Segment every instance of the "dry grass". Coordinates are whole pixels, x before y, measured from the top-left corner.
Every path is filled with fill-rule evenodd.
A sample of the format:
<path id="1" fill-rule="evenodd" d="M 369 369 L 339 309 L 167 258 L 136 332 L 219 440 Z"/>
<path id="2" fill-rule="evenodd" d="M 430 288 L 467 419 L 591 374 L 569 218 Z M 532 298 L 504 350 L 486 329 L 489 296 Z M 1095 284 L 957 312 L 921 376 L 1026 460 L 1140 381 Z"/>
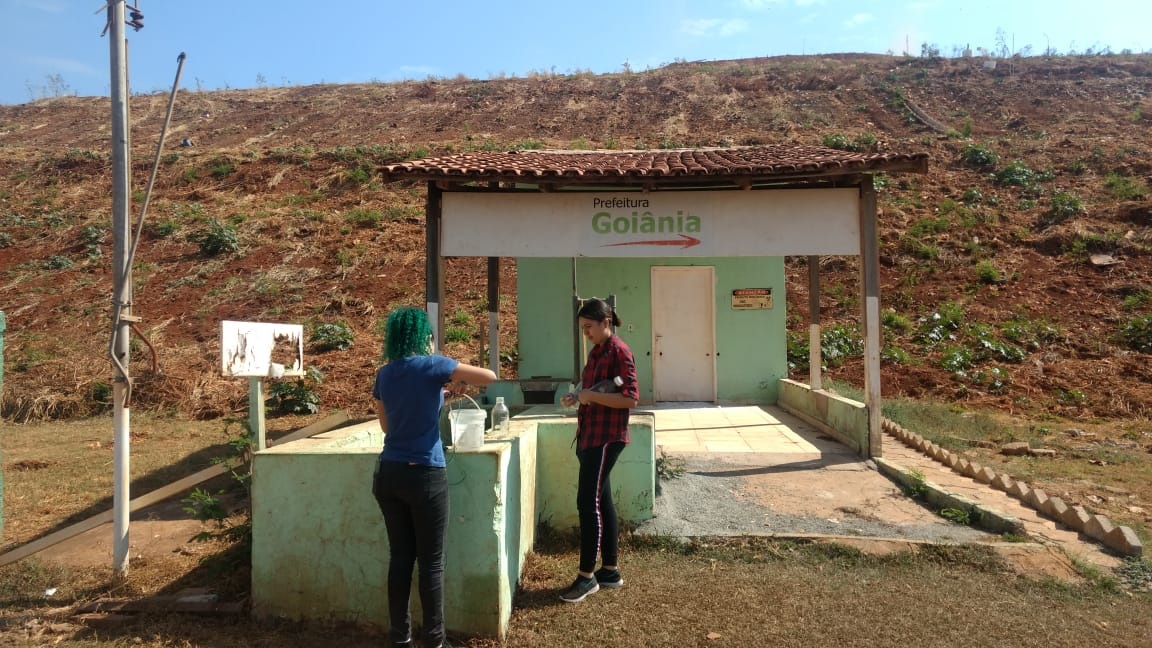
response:
<path id="1" fill-rule="evenodd" d="M 1122 591 L 1105 580 L 1074 586 L 1017 578 L 984 549 L 973 547 L 932 548 L 874 558 L 843 547 L 728 539 L 721 542 L 684 545 L 658 541 L 634 542 L 622 554 L 627 585 L 621 590 L 605 590 L 576 605 L 561 603 L 556 596 L 572 577 L 578 554 L 570 548 L 545 549 L 529 558 L 506 642 L 460 638 L 458 645 L 487 648 L 500 645 L 567 648 L 577 646 L 1016 646 L 1020 647 L 1152 645 L 1152 621 L 1147 617 L 1151 597 Z M 32 561 L 0 569 L 1 645 L 135 646 L 380 646 L 381 637 L 352 627 L 252 622 L 241 616 L 202 617 L 174 614 L 72 616 L 65 606 L 71 601 L 97 597 L 107 585 L 94 571 L 70 573 Z M 65 584 L 51 602 L 43 598 L 45 587 Z"/>
<path id="2" fill-rule="evenodd" d="M 716 646 L 739 645 L 806 646 L 1023 646 L 1152 645 L 1146 562 L 1135 565 L 1145 593 L 1122 590 L 1112 579 L 1092 574 L 1083 585 L 1067 585 L 1015 577 L 987 550 L 973 547 L 927 549 L 882 557 L 866 556 L 845 547 L 732 539 L 683 545 L 659 538 L 627 537 L 623 554 L 626 588 L 604 591 L 577 605 L 561 604 L 556 595 L 572 578 L 577 556 L 572 535 L 545 534 L 527 564 L 516 600 L 507 646 Z M 74 614 L 73 604 L 109 597 L 127 598 L 176 592 L 189 587 L 207 587 L 228 601 L 244 601 L 249 581 L 246 548 L 218 543 L 204 546 L 200 554 L 132 564 L 127 580 L 114 584 L 109 567 L 72 569 L 31 558 L 0 569 L 0 645 L 135 646 L 378 646 L 383 638 L 354 627 L 255 622 L 242 615 L 205 617 L 183 614 Z M 109 506 L 111 422 L 104 418 L 62 423 L 2 427 L 5 486 L 5 527 L 7 548 Z M 212 456 L 227 456 L 226 437 L 239 431 L 218 421 L 194 422 L 137 416 L 133 421 L 133 492 L 139 494 L 206 466 Z M 271 438 L 312 421 L 302 417 L 269 420 Z M 497 646 L 494 641 L 473 639 L 460 644 L 481 648 Z"/>

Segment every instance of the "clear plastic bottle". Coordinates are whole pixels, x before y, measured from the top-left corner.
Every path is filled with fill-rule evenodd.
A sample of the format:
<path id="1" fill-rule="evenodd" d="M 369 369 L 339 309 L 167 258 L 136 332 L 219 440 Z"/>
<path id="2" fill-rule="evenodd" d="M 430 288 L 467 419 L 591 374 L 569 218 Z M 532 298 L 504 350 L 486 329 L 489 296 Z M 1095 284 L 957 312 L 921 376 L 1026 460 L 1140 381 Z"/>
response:
<path id="1" fill-rule="evenodd" d="M 619 392 L 623 384 L 623 380 L 619 375 L 611 379 L 606 379 L 599 382 L 589 389 L 592 391 L 603 393 Z"/>
<path id="2" fill-rule="evenodd" d="M 608 393 L 617 392 L 621 390 L 623 384 L 623 380 L 619 375 L 611 379 L 606 379 L 599 382 L 588 389 L 591 391 L 602 393 Z M 567 393 L 566 395 L 572 399 L 578 399 L 579 390 Z"/>
<path id="3" fill-rule="evenodd" d="M 507 407 L 504 402 L 504 397 L 498 396 L 492 410 L 492 432 L 506 432 L 508 428 L 510 415 Z"/>

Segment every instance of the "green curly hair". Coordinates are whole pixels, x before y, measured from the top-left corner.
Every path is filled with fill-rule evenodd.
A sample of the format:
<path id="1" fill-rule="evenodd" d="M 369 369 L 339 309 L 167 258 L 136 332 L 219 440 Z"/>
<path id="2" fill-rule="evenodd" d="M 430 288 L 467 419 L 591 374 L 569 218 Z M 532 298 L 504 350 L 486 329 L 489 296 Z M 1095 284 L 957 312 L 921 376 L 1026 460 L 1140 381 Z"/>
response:
<path id="1" fill-rule="evenodd" d="M 396 360 L 415 355 L 423 355 L 429 353 L 431 348 L 432 330 L 426 313 L 421 309 L 413 307 L 405 307 L 392 312 L 387 319 L 385 331 L 385 360 L 390 361 Z"/>

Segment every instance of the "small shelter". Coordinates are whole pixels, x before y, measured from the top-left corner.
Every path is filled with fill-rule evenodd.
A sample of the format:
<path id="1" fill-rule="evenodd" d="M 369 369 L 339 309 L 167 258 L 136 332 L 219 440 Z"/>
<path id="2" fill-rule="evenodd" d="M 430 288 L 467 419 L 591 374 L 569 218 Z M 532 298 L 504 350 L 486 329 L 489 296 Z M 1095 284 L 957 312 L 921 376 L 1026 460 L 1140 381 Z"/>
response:
<path id="1" fill-rule="evenodd" d="M 573 311 L 584 297 L 613 297 L 626 326 L 621 334 L 635 353 L 642 402 L 775 403 L 787 373 L 784 256 L 809 256 L 810 390 L 820 391 L 819 256 L 860 255 L 867 439 L 855 446 L 866 456 L 880 455 L 880 316 L 877 221 L 874 173 L 927 172 L 927 153 L 856 153 L 800 144 L 703 149 L 628 151 L 539 151 L 471 152 L 386 165 L 381 171 L 385 179 L 427 181 L 426 260 L 426 301 L 437 339 L 443 329 L 444 257 L 473 256 L 488 257 L 489 359 L 498 372 L 499 258 L 513 257 L 517 265 L 518 370 L 523 383 L 542 384 L 551 403 L 551 387 L 578 379 L 583 353 Z"/>

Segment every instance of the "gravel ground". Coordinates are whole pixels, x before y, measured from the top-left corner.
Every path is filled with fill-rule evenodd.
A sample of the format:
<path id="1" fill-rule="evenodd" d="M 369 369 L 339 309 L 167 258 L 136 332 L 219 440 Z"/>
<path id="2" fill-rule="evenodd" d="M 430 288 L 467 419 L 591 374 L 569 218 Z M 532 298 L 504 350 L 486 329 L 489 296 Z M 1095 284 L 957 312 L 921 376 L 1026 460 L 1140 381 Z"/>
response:
<path id="1" fill-rule="evenodd" d="M 895 524 L 882 521 L 846 516 L 841 520 L 777 512 L 743 493 L 746 477 L 709 474 L 699 464 L 686 467 L 686 472 L 674 478 L 660 480 L 654 511 L 655 517 L 641 524 L 636 533 L 681 538 L 705 536 L 726 536 L 792 534 L 814 534 L 846 535 L 940 542 L 987 542 L 996 540 L 995 536 L 971 527 L 960 525 L 941 518 L 939 523 L 919 524 Z M 919 506 L 910 500 L 908 506 Z M 877 473 L 876 478 L 885 479 Z"/>

